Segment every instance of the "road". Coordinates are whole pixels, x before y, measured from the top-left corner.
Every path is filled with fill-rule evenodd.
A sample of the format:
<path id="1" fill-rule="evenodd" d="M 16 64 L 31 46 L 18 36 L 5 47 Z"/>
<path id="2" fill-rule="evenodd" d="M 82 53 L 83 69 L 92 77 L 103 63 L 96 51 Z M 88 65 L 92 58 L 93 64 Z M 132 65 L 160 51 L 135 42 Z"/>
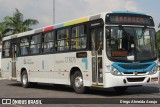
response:
<path id="1" fill-rule="evenodd" d="M 19 82 L 6 80 L 0 80 L 0 98 L 160 98 L 160 84 L 158 85 L 147 86 L 137 87 L 131 87 L 124 93 L 116 93 L 112 88 L 103 90 L 94 89 L 90 89 L 88 93 L 84 94 L 76 94 L 73 90 L 73 89 L 67 86 L 62 86 L 64 85 L 57 86 L 45 84 L 39 84 L 34 86 L 30 88 L 23 88 Z M 11 106 L 19 107 L 28 106 L 26 105 L 7 105 L 7 107 L 13 107 Z M 77 105 L 78 107 L 85 106 L 87 107 L 87 105 L 83 105 L 83 104 L 81 105 Z M 100 107 L 96 104 L 95 104 L 91 106 L 94 107 Z M 56 107 L 60 106 L 61 107 L 58 103 L 57 105 L 53 105 Z M 102 106 L 102 107 L 106 105 L 104 104 L 100 105 Z M 36 105 L 29 105 L 34 107 Z M 158 107 L 160 105 L 154 105 Z M 67 107 L 70 107 L 68 104 Z M 115 105 L 112 107 L 116 107 Z M 145 107 L 147 106 L 149 105 L 145 105 Z M 74 105 L 70 106 L 72 107 Z M 3 104 L 2 107 L 4 106 Z M 118 107 L 120 107 L 119 105 Z"/>

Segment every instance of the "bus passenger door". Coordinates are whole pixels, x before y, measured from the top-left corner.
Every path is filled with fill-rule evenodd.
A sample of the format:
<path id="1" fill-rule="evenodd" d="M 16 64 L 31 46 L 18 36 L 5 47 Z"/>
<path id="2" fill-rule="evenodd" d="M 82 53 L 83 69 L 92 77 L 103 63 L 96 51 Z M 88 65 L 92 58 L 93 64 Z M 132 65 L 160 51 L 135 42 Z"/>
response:
<path id="1" fill-rule="evenodd" d="M 103 66 L 102 61 L 102 57 L 103 41 L 103 28 L 101 27 L 97 28 L 95 28 L 91 29 L 91 45 L 92 61 L 92 81 L 93 85 L 103 85 L 103 69 L 102 64 Z"/>
<path id="2" fill-rule="evenodd" d="M 13 79 L 16 78 L 16 58 L 17 54 L 16 56 L 17 44 L 16 43 L 12 43 L 11 46 L 11 58 L 12 72 L 12 77 Z"/>

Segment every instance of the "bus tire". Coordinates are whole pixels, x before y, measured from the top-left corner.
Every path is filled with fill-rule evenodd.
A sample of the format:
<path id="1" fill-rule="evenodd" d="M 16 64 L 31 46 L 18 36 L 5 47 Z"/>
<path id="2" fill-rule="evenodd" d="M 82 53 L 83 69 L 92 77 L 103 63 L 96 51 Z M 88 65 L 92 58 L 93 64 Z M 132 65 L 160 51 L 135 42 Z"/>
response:
<path id="1" fill-rule="evenodd" d="M 26 71 L 23 71 L 21 77 L 21 83 L 24 88 L 28 88 L 30 85 L 30 83 L 28 81 L 28 76 Z"/>
<path id="2" fill-rule="evenodd" d="M 122 87 L 114 87 L 114 90 L 117 92 L 121 93 L 125 92 L 128 88 L 129 87 L 124 87 L 126 86 Z"/>
<path id="3" fill-rule="evenodd" d="M 72 76 L 71 79 L 71 83 L 73 88 L 76 93 L 80 94 L 85 93 L 86 89 L 87 88 L 83 86 L 83 79 L 82 75 L 80 71 L 76 71 Z"/>

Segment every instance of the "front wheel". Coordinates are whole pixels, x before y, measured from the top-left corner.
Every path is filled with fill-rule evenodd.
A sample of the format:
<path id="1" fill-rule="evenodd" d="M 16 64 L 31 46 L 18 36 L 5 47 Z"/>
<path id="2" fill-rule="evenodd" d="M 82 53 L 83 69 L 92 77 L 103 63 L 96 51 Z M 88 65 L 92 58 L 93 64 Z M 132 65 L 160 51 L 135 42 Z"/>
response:
<path id="1" fill-rule="evenodd" d="M 81 71 L 76 71 L 72 77 L 71 78 L 71 83 L 73 88 L 76 93 L 80 94 L 85 93 L 86 89 L 87 88 L 83 86 L 83 78 L 81 73 L 79 72 Z"/>
<path id="2" fill-rule="evenodd" d="M 30 83 L 28 81 L 28 76 L 26 71 L 23 71 L 21 77 L 21 83 L 24 88 L 28 88 L 30 85 Z"/>

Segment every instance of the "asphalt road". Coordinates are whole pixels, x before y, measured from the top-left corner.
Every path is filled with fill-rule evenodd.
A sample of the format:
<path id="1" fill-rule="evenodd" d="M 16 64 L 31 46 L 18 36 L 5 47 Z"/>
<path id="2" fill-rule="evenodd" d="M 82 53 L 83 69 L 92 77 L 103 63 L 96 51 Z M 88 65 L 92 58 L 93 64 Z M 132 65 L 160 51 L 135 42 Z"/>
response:
<path id="1" fill-rule="evenodd" d="M 158 85 L 145 86 L 137 87 L 131 87 L 124 93 L 116 93 L 112 88 L 108 89 L 101 90 L 95 89 L 91 89 L 85 94 L 76 94 L 73 90 L 73 89 L 67 86 L 62 86 L 64 85 L 57 86 L 46 84 L 40 84 L 33 86 L 30 88 L 23 88 L 19 82 L 6 80 L 0 80 L 0 98 L 160 98 L 160 84 Z M 99 107 L 99 104 L 92 104 L 94 105 L 86 104 L 88 105 L 82 104 L 64 104 L 63 103 L 63 107 L 65 106 L 70 107 L 76 106 L 79 107 L 86 106 Z M 28 105 L 0 105 L 0 106 L 9 107 L 13 107 L 11 106 L 17 107 L 21 107 L 26 106 Z M 54 105 L 54 106 L 55 107 L 61 107 L 62 105 L 58 104 Z M 101 107 L 106 107 L 106 105 L 105 104 L 101 104 Z M 29 105 L 34 107 L 37 105 Z M 115 105 L 109 105 L 115 107 L 117 106 Z M 152 106 L 150 105 L 142 105 L 145 106 Z M 119 107 L 121 107 L 121 105 L 116 105 Z M 158 105 L 153 105 L 158 107 L 160 106 Z M 53 105 L 46 105 L 49 106 L 53 106 Z M 129 105 L 125 105 L 123 106 L 127 106 Z M 37 106 L 39 107 L 38 104 Z M 43 106 L 45 105 L 40 105 Z M 141 104 L 140 106 L 142 106 Z"/>

